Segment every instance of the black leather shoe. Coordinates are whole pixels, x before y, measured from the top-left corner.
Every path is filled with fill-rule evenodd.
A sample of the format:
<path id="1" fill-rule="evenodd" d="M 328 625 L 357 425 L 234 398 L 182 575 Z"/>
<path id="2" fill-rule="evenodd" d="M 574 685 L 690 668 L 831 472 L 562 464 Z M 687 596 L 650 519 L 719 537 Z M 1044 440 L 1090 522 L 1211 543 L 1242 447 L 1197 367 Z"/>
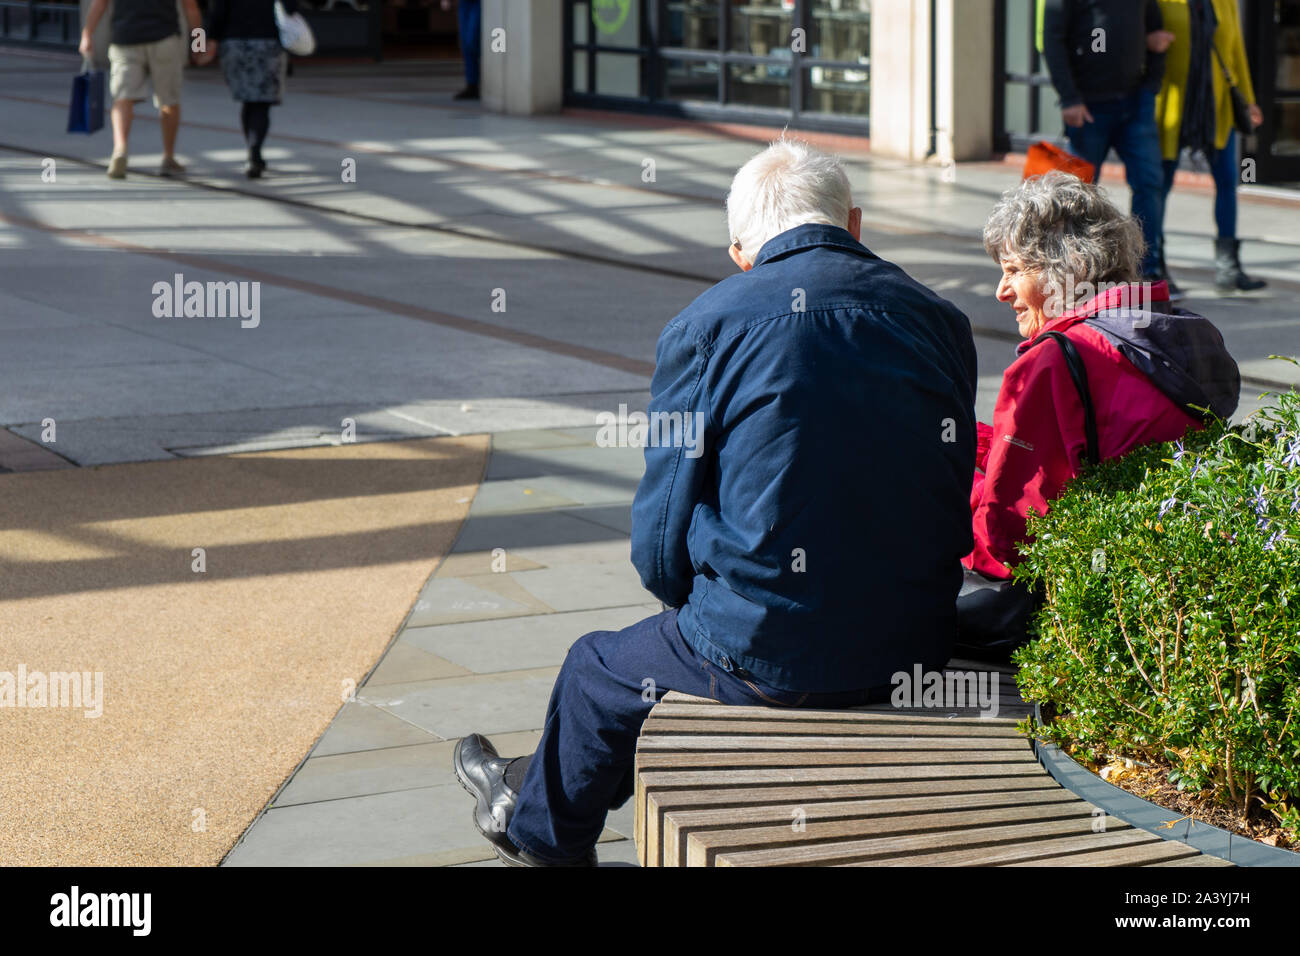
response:
<path id="1" fill-rule="evenodd" d="M 478 830 L 492 845 L 499 858 L 507 865 L 530 867 L 563 866 L 597 866 L 597 859 L 594 847 L 585 857 L 571 862 L 556 864 L 541 860 L 519 849 L 506 834 L 517 803 L 518 794 L 506 783 L 505 772 L 512 759 L 500 757 L 495 748 L 484 736 L 475 733 L 465 737 L 456 746 L 453 756 L 455 772 L 462 785 L 476 800 L 473 819 Z"/>
<path id="2" fill-rule="evenodd" d="M 594 847 L 585 857 L 566 863 L 552 863 L 541 860 L 517 848 L 510 844 L 510 850 L 498 845 L 493 845 L 501 861 L 508 866 L 529 867 L 594 867 L 598 865 L 596 853 Z"/>
<path id="3" fill-rule="evenodd" d="M 467 86 L 452 97 L 453 100 L 461 101 L 468 100 L 476 100 L 480 99 L 479 87 L 475 84 L 467 85 Z"/>
<path id="4" fill-rule="evenodd" d="M 454 751 L 454 768 L 461 785 L 477 800 L 473 816 L 475 825 L 483 836 L 497 848 L 504 847 L 513 852 L 518 852 L 505 835 L 517 801 L 517 795 L 505 782 L 505 770 L 511 760 L 499 756 L 494 746 L 483 736 L 475 733 L 467 736 L 458 743 Z"/>

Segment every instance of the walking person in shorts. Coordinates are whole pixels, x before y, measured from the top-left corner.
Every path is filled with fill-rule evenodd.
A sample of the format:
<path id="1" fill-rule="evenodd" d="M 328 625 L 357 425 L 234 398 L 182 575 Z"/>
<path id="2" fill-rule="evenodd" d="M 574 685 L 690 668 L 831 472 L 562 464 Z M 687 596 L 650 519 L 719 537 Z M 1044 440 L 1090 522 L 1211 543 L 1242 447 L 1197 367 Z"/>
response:
<path id="1" fill-rule="evenodd" d="M 145 100 L 148 88 L 152 84 L 153 102 L 159 111 L 163 145 L 163 159 L 159 169 L 160 176 L 183 175 L 184 167 L 174 158 L 174 147 L 180 123 L 180 98 L 183 70 L 188 57 L 187 34 L 182 34 L 175 0 L 114 0 L 108 53 L 110 65 L 111 118 L 114 146 L 107 173 L 110 178 L 121 179 L 126 176 L 129 136 L 136 102 Z M 93 0 L 83 29 L 79 51 L 87 60 L 94 56 L 93 34 L 108 5 L 108 0 Z M 189 30 L 201 27 L 202 19 L 196 0 L 183 0 Z"/>

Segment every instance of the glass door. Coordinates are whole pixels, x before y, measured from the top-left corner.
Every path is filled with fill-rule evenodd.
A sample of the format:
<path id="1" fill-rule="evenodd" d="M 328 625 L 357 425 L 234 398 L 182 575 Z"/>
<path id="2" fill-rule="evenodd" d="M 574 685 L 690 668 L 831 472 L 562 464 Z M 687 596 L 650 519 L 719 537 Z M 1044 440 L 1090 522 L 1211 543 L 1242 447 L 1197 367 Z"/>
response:
<path id="1" fill-rule="evenodd" d="M 1248 47 L 1257 97 L 1264 116 L 1264 124 L 1248 142 L 1247 154 L 1256 160 L 1257 180 L 1262 183 L 1300 183 L 1300 0 L 1256 0 L 1248 29 Z"/>
<path id="2" fill-rule="evenodd" d="M 814 126 L 866 133 L 869 92 L 870 0 L 570 0 L 567 33 L 569 63 L 566 95 L 573 103 L 618 97 L 629 107 L 634 96 L 653 111 L 723 116 L 777 123 L 795 122 L 804 117 Z M 613 64 L 626 60 L 629 66 L 618 75 Z M 611 65 L 601 72 L 601 56 L 609 58 Z M 639 74 L 629 64 L 640 57 Z"/>

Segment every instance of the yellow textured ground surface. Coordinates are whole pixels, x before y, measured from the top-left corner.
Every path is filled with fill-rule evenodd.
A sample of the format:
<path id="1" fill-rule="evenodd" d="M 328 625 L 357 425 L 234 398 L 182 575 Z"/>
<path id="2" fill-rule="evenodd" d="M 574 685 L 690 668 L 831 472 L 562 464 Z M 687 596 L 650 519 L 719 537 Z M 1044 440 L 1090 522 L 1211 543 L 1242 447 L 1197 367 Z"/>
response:
<path id="1" fill-rule="evenodd" d="M 359 683 L 397 629 L 437 561 L 449 550 L 482 475 L 488 439 L 476 436 L 341 446 L 0 476 L 0 864 L 216 864 L 340 709 L 347 680 Z M 19 666 L 27 668 L 29 695 L 33 672 L 103 672 L 103 716 L 85 717 L 85 708 L 17 706 Z M 206 572 L 194 572 L 194 548 L 205 548 Z M 6 671 L 13 700 L 4 707 Z"/>

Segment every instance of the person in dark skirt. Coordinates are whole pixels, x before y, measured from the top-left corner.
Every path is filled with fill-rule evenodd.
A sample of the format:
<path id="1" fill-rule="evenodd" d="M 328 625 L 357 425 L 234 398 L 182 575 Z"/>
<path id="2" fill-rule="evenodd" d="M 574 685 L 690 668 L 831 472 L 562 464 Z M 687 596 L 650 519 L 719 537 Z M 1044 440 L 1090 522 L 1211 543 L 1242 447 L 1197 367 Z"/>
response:
<path id="1" fill-rule="evenodd" d="M 202 63 L 210 62 L 218 54 L 224 76 L 233 98 L 241 102 L 241 125 L 248 148 L 248 159 L 245 171 L 249 178 L 259 178 L 267 166 L 262 155 L 262 147 L 269 130 L 271 106 L 281 104 L 289 56 L 281 46 L 274 14 L 274 0 L 209 0 L 207 29 L 208 51 L 198 59 Z M 291 15 L 299 10 L 295 0 L 281 0 L 285 12 Z"/>

